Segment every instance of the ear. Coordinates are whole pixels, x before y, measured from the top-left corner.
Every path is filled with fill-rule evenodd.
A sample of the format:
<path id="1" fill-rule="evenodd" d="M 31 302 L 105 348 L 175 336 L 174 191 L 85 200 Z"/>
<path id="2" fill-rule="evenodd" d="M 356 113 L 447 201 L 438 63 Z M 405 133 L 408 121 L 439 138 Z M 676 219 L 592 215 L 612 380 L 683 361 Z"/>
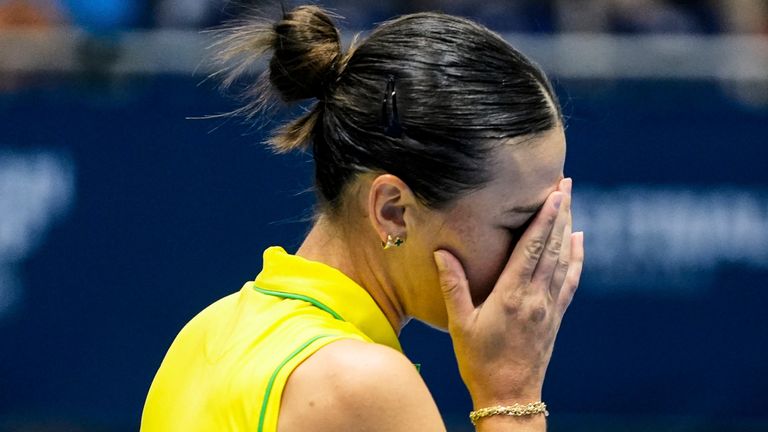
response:
<path id="1" fill-rule="evenodd" d="M 399 177 L 389 174 L 382 174 L 373 179 L 368 193 L 368 212 L 372 226 L 382 242 L 386 241 L 388 235 L 396 236 L 407 239 L 406 212 L 408 208 L 413 209 L 416 202 L 415 197 L 411 190 Z"/>

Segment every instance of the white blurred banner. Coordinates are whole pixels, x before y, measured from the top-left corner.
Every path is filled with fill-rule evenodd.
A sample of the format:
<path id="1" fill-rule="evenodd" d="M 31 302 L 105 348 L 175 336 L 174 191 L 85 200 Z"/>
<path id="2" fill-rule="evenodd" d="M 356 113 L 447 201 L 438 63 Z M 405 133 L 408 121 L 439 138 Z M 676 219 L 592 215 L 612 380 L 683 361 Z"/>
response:
<path id="1" fill-rule="evenodd" d="M 565 79 L 611 79 L 624 78 L 647 79 L 709 79 L 735 81 L 768 82 L 768 37 L 757 35 L 733 35 L 717 36 L 682 34 L 644 35 L 625 35 L 578 33 L 567 33 L 551 35 L 536 35 L 517 33 L 508 33 L 503 35 L 506 40 L 539 63 L 547 73 Z M 113 74 L 146 74 L 165 73 L 206 75 L 212 71 L 210 61 L 213 52 L 206 49 L 213 42 L 210 33 L 173 30 L 131 31 L 113 35 L 108 38 L 97 38 L 82 30 L 65 28 L 45 30 L 0 30 L 0 72 L 79 72 L 94 66 L 92 55 L 110 53 L 102 58 L 104 68 Z M 347 46 L 356 32 L 347 31 L 343 35 Z M 89 54 L 88 47 L 100 46 L 98 50 Z"/>
<path id="2" fill-rule="evenodd" d="M 43 150 L 16 152 L 0 149 L 0 319 L 10 313 L 23 296 L 23 278 L 18 268 L 21 263 L 44 244 L 47 232 L 53 223 L 66 216 L 73 204 L 75 196 L 75 172 L 73 163 L 69 157 L 60 153 Z"/>
<path id="3" fill-rule="evenodd" d="M 585 273 L 587 282 L 582 287 L 590 293 L 611 294 L 623 294 L 626 290 L 654 295 L 694 295 L 712 287 L 712 279 L 722 265 L 736 265 L 749 269 L 768 271 L 768 189 L 743 189 L 732 187 L 705 189 L 692 189 L 688 187 L 624 186 L 609 189 L 582 185 L 574 193 L 574 228 L 585 231 L 586 252 Z"/>

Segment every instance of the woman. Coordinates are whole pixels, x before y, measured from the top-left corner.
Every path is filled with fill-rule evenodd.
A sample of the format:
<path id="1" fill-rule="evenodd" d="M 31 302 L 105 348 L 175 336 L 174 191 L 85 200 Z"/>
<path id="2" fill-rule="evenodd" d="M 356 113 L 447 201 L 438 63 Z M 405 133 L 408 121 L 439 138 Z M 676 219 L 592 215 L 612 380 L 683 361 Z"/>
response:
<path id="1" fill-rule="evenodd" d="M 272 52 L 264 80 L 248 88 L 253 98 L 240 112 L 252 116 L 265 100 L 264 90 L 275 89 L 285 102 L 318 99 L 313 108 L 278 131 L 270 143 L 279 152 L 312 148 L 320 207 L 315 224 L 294 256 L 276 246 L 264 252 L 264 268 L 254 281 L 202 311 L 177 335 L 150 388 L 142 419 L 142 431 L 195 430 L 318 431 L 436 431 L 445 429 L 437 408 L 417 370 L 400 351 L 397 334 L 412 317 L 450 332 L 461 374 L 475 404 L 472 419 L 482 431 L 544 431 L 546 408 L 541 399 L 542 384 L 560 321 L 577 287 L 583 259 L 583 236 L 571 231 L 571 180 L 563 178 L 565 141 L 559 105 L 544 73 L 495 34 L 467 20 L 435 13 L 412 14 L 380 25 L 365 41 L 343 54 L 337 30 L 327 14 L 315 6 L 301 6 L 285 14 L 277 23 L 245 22 L 231 28 L 220 44 L 222 61 L 240 58 L 224 81 L 231 84 L 263 54 Z"/>

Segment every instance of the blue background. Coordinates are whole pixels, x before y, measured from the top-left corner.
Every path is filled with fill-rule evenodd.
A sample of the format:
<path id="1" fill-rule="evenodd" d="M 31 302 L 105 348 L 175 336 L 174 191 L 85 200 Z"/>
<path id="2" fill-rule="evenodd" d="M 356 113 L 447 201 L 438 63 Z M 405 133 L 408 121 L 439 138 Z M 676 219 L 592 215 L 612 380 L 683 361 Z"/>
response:
<path id="1" fill-rule="evenodd" d="M 44 245 L 22 261 L 16 271 L 25 286 L 16 307 L 0 319 L 0 428 L 22 430 L 19 424 L 53 424 L 53 430 L 137 430 L 144 397 L 154 374 L 173 337 L 192 316 L 213 301 L 236 290 L 260 271 L 262 249 L 277 244 L 295 251 L 308 228 L 313 204 L 310 155 L 274 156 L 260 144 L 266 131 L 229 121 L 184 119 L 234 109 L 234 104 L 194 78 L 159 76 L 121 80 L 61 78 L 36 81 L 29 88 L 0 95 L 0 147 L 13 153 L 48 150 L 67 155 L 75 167 L 75 198 L 67 216 L 48 231 Z M 706 287 L 677 296 L 678 286 L 656 286 L 648 292 L 624 288 L 622 279 L 596 290 L 591 285 L 588 254 L 584 282 L 561 328 L 545 387 L 545 398 L 552 411 L 550 430 L 768 431 L 768 349 L 766 321 L 768 268 L 727 262 L 716 268 Z M 611 189 L 629 185 L 651 188 L 669 185 L 694 191 L 731 187 L 763 193 L 768 187 L 767 107 L 743 105 L 727 95 L 718 83 L 706 81 L 563 81 L 557 86 L 569 120 L 566 174 L 575 177 L 576 199 L 580 185 Z M 455 430 L 470 430 L 465 416 L 471 406 L 456 369 L 449 337 L 414 322 L 403 331 L 403 345 L 413 361 L 422 364 L 422 374 Z"/>

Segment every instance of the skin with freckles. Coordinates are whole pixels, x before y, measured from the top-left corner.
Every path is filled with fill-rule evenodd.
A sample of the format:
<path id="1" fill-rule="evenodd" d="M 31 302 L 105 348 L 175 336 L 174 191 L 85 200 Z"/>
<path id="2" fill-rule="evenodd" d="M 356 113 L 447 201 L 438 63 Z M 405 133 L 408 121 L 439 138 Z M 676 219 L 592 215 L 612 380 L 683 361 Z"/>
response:
<path id="1" fill-rule="evenodd" d="M 321 216 L 296 254 L 336 267 L 368 291 L 397 331 L 412 317 L 450 332 L 462 377 L 470 392 L 475 409 L 500 404 L 526 403 L 541 400 L 541 388 L 559 323 L 576 289 L 583 259 L 582 234 L 571 234 L 570 209 L 570 179 L 562 180 L 566 141 L 561 126 L 538 135 L 499 146 L 490 166 L 492 181 L 477 190 L 467 193 L 443 209 L 431 209 L 422 205 L 404 182 L 391 174 L 365 174 L 350 189 L 343 219 Z M 441 416 L 423 380 L 405 356 L 389 347 L 352 340 L 341 340 L 321 348 L 293 371 L 283 393 L 278 425 L 279 432 L 356 430 L 375 431 L 446 431 Z M 545 431 L 546 421 L 543 415 L 519 417 L 497 416 L 484 419 L 477 425 L 478 431 Z M 389 234 L 406 239 L 403 245 L 383 251 L 381 244 Z"/>
<path id="2" fill-rule="evenodd" d="M 549 194 L 555 190 L 563 176 L 565 153 L 565 139 L 562 128 L 558 127 L 546 133 L 522 142 L 503 145 L 497 150 L 493 180 L 484 187 L 461 198 L 451 207 L 443 211 L 425 211 L 415 216 L 410 224 L 407 215 L 404 220 L 413 228 L 408 230 L 407 245 L 400 254 L 392 254 L 387 257 L 392 262 L 391 267 L 404 269 L 396 276 L 394 288 L 404 292 L 399 296 L 405 300 L 405 313 L 438 328 L 447 328 L 445 310 L 439 291 L 432 252 L 439 249 L 450 251 L 462 264 L 470 286 L 474 303 L 479 304 L 489 295 L 526 223 L 542 205 Z"/>
<path id="3" fill-rule="evenodd" d="M 490 168 L 494 174 L 492 180 L 482 188 L 469 192 L 444 209 L 430 209 L 421 204 L 408 187 L 396 177 L 389 175 L 368 175 L 361 178 L 359 184 L 350 189 L 356 196 L 345 220 L 330 222 L 322 218 L 310 233 L 296 255 L 323 262 L 339 269 L 369 291 L 398 332 L 412 317 L 443 330 L 448 327 L 432 252 L 439 249 L 449 250 L 463 264 L 475 303 L 481 302 L 490 292 L 525 224 L 535 213 L 562 178 L 566 147 L 563 129 L 559 125 L 551 131 L 499 145 Z M 380 245 L 389 233 L 406 239 L 402 246 L 384 251 Z"/>

